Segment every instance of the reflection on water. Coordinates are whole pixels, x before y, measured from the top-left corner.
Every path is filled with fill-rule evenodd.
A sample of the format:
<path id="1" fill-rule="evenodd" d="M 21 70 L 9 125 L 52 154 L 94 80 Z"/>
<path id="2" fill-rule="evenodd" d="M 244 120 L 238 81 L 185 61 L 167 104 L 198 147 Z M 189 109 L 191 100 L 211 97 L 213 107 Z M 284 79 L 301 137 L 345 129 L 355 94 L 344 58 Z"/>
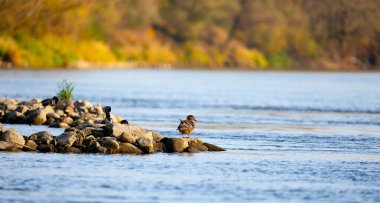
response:
<path id="1" fill-rule="evenodd" d="M 94 103 L 112 106 L 114 112 L 134 123 L 156 130 L 167 136 L 180 136 L 175 130 L 178 120 L 189 114 L 195 114 L 200 122 L 193 135 L 226 148 L 227 152 L 188 154 L 157 154 L 146 156 L 46 154 L 26 153 L 0 153 L 0 195 L 2 200 L 35 201 L 138 202 L 185 202 L 250 202 L 254 201 L 271 202 L 324 202 L 380 202 L 380 195 L 380 73 L 273 73 L 243 72 L 173 71 L 130 70 L 99 71 L 62 71 L 36 72 L 0 71 L 0 96 L 24 99 L 36 97 L 47 98 L 55 93 L 57 83 L 63 79 L 68 79 L 76 84 L 75 99 L 87 99 Z M 25 135 L 46 129 L 44 126 L 4 125 L 5 128 L 14 127 Z M 50 129 L 57 136 L 62 129 Z"/>

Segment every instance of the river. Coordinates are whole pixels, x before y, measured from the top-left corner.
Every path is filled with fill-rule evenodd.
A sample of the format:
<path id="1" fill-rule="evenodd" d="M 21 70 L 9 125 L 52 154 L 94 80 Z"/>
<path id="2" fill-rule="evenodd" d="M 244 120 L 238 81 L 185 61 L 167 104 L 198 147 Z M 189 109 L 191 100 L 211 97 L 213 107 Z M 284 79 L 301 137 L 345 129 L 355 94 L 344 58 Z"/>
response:
<path id="1" fill-rule="evenodd" d="M 0 152 L 0 202 L 212 202 L 380 202 L 380 73 L 254 72 L 168 70 L 149 70 L 23 71 L 1 70 L 0 75 L 0 97 L 9 97 L 18 99 L 49 98 L 56 94 L 58 83 L 65 78 L 75 84 L 74 99 L 87 99 L 93 104 L 110 105 L 113 112 L 125 118 L 130 122 L 159 132 L 166 136 L 179 137 L 179 133 L 175 131 L 179 119 L 191 113 L 198 118 L 197 128 L 192 135 L 225 148 L 226 152 L 208 152 L 192 154 L 158 154 L 137 156 L 127 155 L 49 154 Z M 26 135 L 48 129 L 44 126 L 4 125 L 5 129 L 12 127 Z M 49 129 L 57 136 L 62 129 Z"/>

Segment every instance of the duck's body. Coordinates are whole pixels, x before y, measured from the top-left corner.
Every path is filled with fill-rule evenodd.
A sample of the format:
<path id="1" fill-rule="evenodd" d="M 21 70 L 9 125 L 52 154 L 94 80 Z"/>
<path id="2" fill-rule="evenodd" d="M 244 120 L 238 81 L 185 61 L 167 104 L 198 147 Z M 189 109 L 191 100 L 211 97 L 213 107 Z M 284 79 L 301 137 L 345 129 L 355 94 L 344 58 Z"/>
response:
<path id="1" fill-rule="evenodd" d="M 53 106 L 57 104 L 59 100 L 58 97 L 54 96 L 53 98 L 47 99 L 46 99 L 42 101 L 41 102 L 43 106 L 49 106 L 47 105 Z"/>
<path id="2" fill-rule="evenodd" d="M 192 121 L 197 121 L 193 115 L 189 115 L 186 120 L 181 120 L 180 118 L 180 123 L 177 129 L 182 135 L 182 137 L 186 134 L 187 134 L 189 138 L 192 131 L 193 132 L 195 128 L 195 123 Z"/>

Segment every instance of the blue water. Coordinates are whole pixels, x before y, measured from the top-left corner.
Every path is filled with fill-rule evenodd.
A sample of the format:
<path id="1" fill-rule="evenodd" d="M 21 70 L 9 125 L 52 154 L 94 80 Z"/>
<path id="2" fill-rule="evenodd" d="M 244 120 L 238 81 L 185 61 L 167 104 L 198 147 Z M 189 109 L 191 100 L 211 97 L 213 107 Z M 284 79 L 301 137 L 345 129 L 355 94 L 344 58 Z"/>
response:
<path id="1" fill-rule="evenodd" d="M 152 70 L 94 70 L 90 71 L 0 71 L 0 96 L 22 99 L 47 98 L 55 94 L 58 82 L 66 78 L 75 84 L 74 99 L 86 99 L 94 104 L 111 105 L 113 112 L 125 118 L 130 122 L 158 131 L 166 136 L 179 137 L 175 130 L 179 119 L 189 114 L 195 114 L 199 122 L 193 136 L 226 148 L 226 152 L 209 152 L 193 154 L 158 154 L 140 156 L 122 155 L 90 155 L 18 153 L 0 153 L 0 202 L 35 202 L 366 202 L 380 202 L 380 73 L 372 73 L 230 72 Z M 26 136 L 47 128 L 43 126 L 4 125 L 5 128 L 14 127 Z M 62 130 L 50 129 L 57 136 Z"/>

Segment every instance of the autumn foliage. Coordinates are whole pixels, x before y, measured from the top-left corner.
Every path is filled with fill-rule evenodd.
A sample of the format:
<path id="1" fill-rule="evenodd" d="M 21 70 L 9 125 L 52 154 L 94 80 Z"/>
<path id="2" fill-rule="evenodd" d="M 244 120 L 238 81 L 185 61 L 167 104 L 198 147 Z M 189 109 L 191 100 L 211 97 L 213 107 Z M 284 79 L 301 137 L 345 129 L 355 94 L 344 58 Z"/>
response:
<path id="1" fill-rule="evenodd" d="M 79 0 L 0 0 L 0 66 L 36 68 L 53 67 L 70 67 L 81 62 L 102 65 L 126 62 L 155 66 L 166 65 L 177 67 L 241 68 L 264 69 L 331 69 L 335 70 L 358 69 L 378 69 L 380 53 L 380 1 L 376 0 L 239 0 Z"/>

